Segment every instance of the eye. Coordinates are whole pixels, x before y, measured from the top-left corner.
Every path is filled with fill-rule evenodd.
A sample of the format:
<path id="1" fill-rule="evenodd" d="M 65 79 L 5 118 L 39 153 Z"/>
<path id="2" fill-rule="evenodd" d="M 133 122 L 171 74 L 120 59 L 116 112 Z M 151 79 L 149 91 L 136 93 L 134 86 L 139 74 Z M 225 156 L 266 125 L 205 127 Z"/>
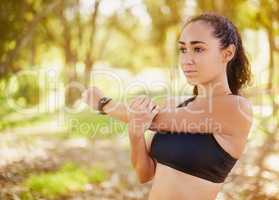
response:
<path id="1" fill-rule="evenodd" d="M 194 51 L 200 53 L 205 50 L 199 47 L 196 47 L 195 46 Z"/>
<path id="2" fill-rule="evenodd" d="M 187 49 L 182 47 L 180 48 L 179 49 L 181 53 L 186 53 Z"/>

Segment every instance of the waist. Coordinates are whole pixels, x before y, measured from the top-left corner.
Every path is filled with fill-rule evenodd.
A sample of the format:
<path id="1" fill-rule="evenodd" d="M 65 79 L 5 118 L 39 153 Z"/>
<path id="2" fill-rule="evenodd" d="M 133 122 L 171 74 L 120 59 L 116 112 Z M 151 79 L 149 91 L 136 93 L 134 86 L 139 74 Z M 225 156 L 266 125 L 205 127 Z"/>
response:
<path id="1" fill-rule="evenodd" d="M 153 180 L 152 188 L 150 192 L 150 197 L 158 197 L 149 199 L 151 200 L 156 199 L 165 199 L 164 197 L 168 197 L 167 199 L 187 199 L 191 200 L 194 199 L 213 200 L 215 199 L 223 184 L 221 183 L 215 183 L 184 173 L 162 164 L 157 163 L 156 173 Z M 198 190 L 193 190 L 193 188 L 198 188 Z"/>

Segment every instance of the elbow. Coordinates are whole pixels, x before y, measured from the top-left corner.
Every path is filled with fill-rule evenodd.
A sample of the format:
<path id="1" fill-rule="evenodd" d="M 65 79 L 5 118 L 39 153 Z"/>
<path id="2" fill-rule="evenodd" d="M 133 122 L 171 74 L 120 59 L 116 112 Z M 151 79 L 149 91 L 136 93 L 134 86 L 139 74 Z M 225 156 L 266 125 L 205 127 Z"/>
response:
<path id="1" fill-rule="evenodd" d="M 137 173 L 138 181 L 142 184 L 146 183 L 152 180 L 154 176 L 154 173 L 151 172 L 151 170 L 141 169 L 138 168 L 137 171 L 136 169 Z"/>
<path id="2" fill-rule="evenodd" d="M 153 176 L 138 176 L 138 179 L 141 184 L 147 183 L 148 182 L 152 180 L 153 178 Z"/>

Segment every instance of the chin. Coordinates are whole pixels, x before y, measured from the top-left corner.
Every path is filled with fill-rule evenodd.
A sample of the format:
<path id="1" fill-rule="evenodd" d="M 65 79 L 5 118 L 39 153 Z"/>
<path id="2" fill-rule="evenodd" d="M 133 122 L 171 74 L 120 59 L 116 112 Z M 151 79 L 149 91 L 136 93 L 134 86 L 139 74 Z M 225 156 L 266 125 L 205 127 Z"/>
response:
<path id="1" fill-rule="evenodd" d="M 191 85 L 194 86 L 198 84 L 199 84 L 199 82 L 195 80 L 187 78 L 187 82 Z"/>

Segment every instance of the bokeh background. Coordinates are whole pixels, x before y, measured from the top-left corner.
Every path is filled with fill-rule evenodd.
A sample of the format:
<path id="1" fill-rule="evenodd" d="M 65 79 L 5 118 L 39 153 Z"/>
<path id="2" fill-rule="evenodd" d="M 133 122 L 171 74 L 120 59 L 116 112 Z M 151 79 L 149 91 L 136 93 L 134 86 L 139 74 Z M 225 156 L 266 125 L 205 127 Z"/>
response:
<path id="1" fill-rule="evenodd" d="M 126 102 L 131 98 L 140 94 L 148 95 L 159 102 L 169 95 L 184 99 L 192 95 L 192 89 L 179 70 L 177 41 L 183 24 L 189 16 L 208 11 L 213 11 L 228 17 L 239 27 L 251 65 L 254 81 L 240 92 L 253 103 L 254 121 L 244 154 L 227 179 L 218 197 L 219 200 L 248 200 L 279 199 L 279 147 L 278 143 L 279 79 L 279 0 L 220 0 L 216 1 L 208 0 L 35 0 L 1 0 L 0 7 L 0 165 L 0 200 L 20 199 L 27 200 L 50 199 L 146 199 L 152 183 L 139 184 L 130 162 L 128 137 L 126 124 L 106 116 L 99 115 L 80 101 L 80 94 L 84 89 L 93 85 L 99 87 L 105 94 L 121 102 Z"/>

